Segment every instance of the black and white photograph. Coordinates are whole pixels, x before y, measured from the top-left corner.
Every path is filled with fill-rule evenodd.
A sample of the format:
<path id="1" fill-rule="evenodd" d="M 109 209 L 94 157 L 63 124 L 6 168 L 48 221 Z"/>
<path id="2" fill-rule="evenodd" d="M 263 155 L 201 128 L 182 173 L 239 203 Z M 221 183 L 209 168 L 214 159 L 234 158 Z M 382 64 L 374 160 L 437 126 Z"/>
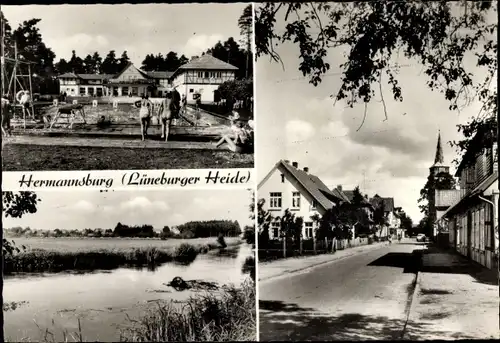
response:
<path id="1" fill-rule="evenodd" d="M 499 339 L 498 235 L 499 207 L 498 161 L 497 50 L 498 2 L 446 1 L 359 1 L 355 2 L 255 3 L 256 110 L 259 129 L 256 134 L 258 284 L 259 341 L 417 340 Z"/>
<path id="2" fill-rule="evenodd" d="M 256 315 L 254 197 L 253 189 L 232 190 L 94 191 L 80 190 L 76 193 L 67 191 L 3 192 L 3 327 L 6 342 L 119 342 L 256 341 Z"/>
<path id="3" fill-rule="evenodd" d="M 4 171 L 173 169 L 234 168 L 254 168 L 253 145 L 253 8 L 251 3 L 190 3 L 179 4 L 6 5 L 1 8 L 1 40 L 2 150 Z"/>

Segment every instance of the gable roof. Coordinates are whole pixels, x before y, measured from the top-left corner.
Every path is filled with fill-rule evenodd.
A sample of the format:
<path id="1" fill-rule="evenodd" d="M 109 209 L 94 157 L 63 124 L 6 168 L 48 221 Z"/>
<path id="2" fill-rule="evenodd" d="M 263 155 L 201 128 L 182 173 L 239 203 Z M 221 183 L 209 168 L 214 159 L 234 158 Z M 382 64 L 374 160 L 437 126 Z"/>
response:
<path id="1" fill-rule="evenodd" d="M 280 160 L 263 179 L 259 184 L 258 189 L 262 186 L 276 169 L 277 169 L 283 172 L 286 171 L 288 175 L 290 175 L 303 186 L 308 193 L 312 196 L 314 200 L 326 210 L 336 206 L 336 203 L 340 201 L 345 201 L 343 197 L 338 194 L 333 193 L 320 179 L 316 176 L 294 167 L 284 160 Z"/>
<path id="2" fill-rule="evenodd" d="M 192 60 L 179 67 L 180 70 L 193 69 L 202 69 L 223 70 L 238 70 L 238 68 L 230 64 L 212 56 L 211 54 L 205 54 L 200 57 L 192 59 Z"/>
<path id="3" fill-rule="evenodd" d="M 78 77 L 75 73 L 69 72 L 67 73 L 65 73 L 59 76 L 59 78 L 78 78 Z"/>
<path id="4" fill-rule="evenodd" d="M 345 195 L 349 202 L 352 202 L 354 198 L 354 190 L 342 190 L 342 193 Z M 363 195 L 363 199 L 362 203 L 365 205 L 368 205 L 370 208 L 372 205 Z M 335 188 L 335 189 L 339 190 L 336 188 Z"/>
<path id="5" fill-rule="evenodd" d="M 383 200 L 384 206 L 384 211 L 387 212 L 393 212 L 394 210 L 394 198 L 390 197 L 385 198 L 381 197 L 377 194 L 372 198 L 369 201 L 373 207 L 377 207 Z"/>
<path id="6" fill-rule="evenodd" d="M 116 79 L 120 77 L 126 70 L 132 66 L 133 67 L 141 74 L 144 78 L 149 79 L 151 78 L 147 73 L 134 66 L 132 62 L 127 62 L 127 65 L 118 73 L 112 77 L 112 79 Z"/>
<path id="7" fill-rule="evenodd" d="M 89 80 L 104 80 L 109 79 L 114 77 L 114 75 L 112 74 L 77 74 L 78 77 L 82 79 Z"/>
<path id="8" fill-rule="evenodd" d="M 150 77 L 157 79 L 169 79 L 174 73 L 175 72 L 167 71 L 144 71 L 140 70 L 145 73 Z"/>

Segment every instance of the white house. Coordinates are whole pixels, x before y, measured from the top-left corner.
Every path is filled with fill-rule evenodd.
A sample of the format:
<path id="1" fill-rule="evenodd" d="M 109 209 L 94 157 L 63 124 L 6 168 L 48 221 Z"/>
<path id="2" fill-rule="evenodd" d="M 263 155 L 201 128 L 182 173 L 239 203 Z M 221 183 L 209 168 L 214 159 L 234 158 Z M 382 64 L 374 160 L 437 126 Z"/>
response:
<path id="1" fill-rule="evenodd" d="M 216 58 L 209 54 L 205 54 L 200 57 L 194 58 L 189 62 L 183 65 L 176 70 L 171 77 L 172 85 L 177 89 L 181 96 L 185 95 L 188 103 L 192 103 L 196 101 L 193 94 L 200 94 L 202 103 L 212 103 L 216 99 L 215 94 L 220 85 L 227 81 L 231 81 L 235 79 L 235 74 L 238 68 L 230 64 Z"/>
<path id="2" fill-rule="evenodd" d="M 342 201 L 346 201 L 346 197 L 336 190 L 331 190 L 316 176 L 310 173 L 307 167 L 300 169 L 297 162 L 290 163 L 288 160 L 280 160 L 262 180 L 258 185 L 258 193 L 260 199 L 265 198 L 264 210 L 270 211 L 273 217 L 281 216 L 287 208 L 298 217 L 302 217 L 304 221 L 303 226 L 303 239 L 311 239 L 315 233 L 316 224 L 310 217 L 316 214 L 322 216 L 326 211 Z M 280 225 L 279 221 L 273 221 L 269 233 L 270 239 L 276 239 L 280 237 Z"/>
<path id="3" fill-rule="evenodd" d="M 144 95 L 155 96 L 163 96 L 168 87 L 171 85 L 170 78 L 174 72 L 146 72 L 139 69 L 129 62 L 120 73 L 115 75 L 105 74 L 84 74 L 66 73 L 59 76 L 60 93 L 65 93 L 69 96 L 87 96 L 91 97 L 112 96 L 140 96 Z"/>

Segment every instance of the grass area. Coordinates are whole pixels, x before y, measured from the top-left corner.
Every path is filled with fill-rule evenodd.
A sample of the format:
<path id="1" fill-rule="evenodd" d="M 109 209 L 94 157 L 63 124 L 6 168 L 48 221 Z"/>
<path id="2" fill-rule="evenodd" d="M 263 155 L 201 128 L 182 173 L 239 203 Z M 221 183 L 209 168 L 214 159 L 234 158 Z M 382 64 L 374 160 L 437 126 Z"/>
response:
<path id="1" fill-rule="evenodd" d="M 123 331 L 121 341 L 131 342 L 200 341 L 256 341 L 256 292 L 254 282 L 248 280 L 239 288 L 225 286 L 217 291 L 191 297 L 184 306 L 180 307 L 173 304 L 159 305 L 157 309 L 152 310 L 141 318 L 133 322 L 132 327 Z"/>
<path id="2" fill-rule="evenodd" d="M 196 244 L 183 242 L 176 245 L 172 244 L 163 246 L 139 246 L 103 247 L 97 248 L 87 243 L 86 250 L 66 246 L 56 247 L 52 249 L 43 249 L 31 247 L 27 250 L 13 255 L 9 254 L 4 256 L 4 274 L 52 272 L 71 271 L 109 270 L 121 267 L 148 267 L 153 268 L 167 262 L 191 263 L 200 254 L 206 253 L 211 250 L 219 248 L 218 244 L 214 241 Z"/>
<path id="3" fill-rule="evenodd" d="M 61 252 L 83 252 L 91 250 L 99 250 L 103 249 L 110 250 L 120 250 L 150 248 L 156 248 L 166 250 L 173 249 L 183 243 L 187 243 L 196 247 L 202 246 L 215 243 L 217 238 L 215 237 L 185 239 L 175 238 L 164 240 L 157 239 L 129 238 L 91 238 L 69 237 L 50 238 L 30 237 L 20 237 L 16 238 L 8 238 L 15 241 L 16 246 L 25 245 L 29 250 L 38 249 Z M 238 245 L 241 241 L 239 237 L 224 237 L 226 243 L 230 246 Z"/>
<path id="4" fill-rule="evenodd" d="M 62 146 L 24 145 L 18 144 L 2 144 L 2 167 L 4 171 L 27 171 L 31 170 L 44 171 L 58 170 L 62 171 L 75 170 L 123 170 L 158 169 L 192 169 L 215 168 L 253 168 L 254 164 L 253 154 L 239 154 L 229 151 L 189 150 L 145 149 L 123 148 L 80 147 Z"/>

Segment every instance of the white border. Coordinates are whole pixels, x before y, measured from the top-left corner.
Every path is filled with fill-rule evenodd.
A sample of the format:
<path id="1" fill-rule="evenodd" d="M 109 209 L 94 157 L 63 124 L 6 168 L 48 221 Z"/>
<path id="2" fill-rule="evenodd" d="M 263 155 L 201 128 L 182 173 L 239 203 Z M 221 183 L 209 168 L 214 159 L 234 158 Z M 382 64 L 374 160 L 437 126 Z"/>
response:
<path id="1" fill-rule="evenodd" d="M 141 190 L 194 189 L 227 189 L 256 187 L 254 168 L 228 169 L 181 169 L 159 170 L 136 170 L 74 171 L 68 172 L 58 171 L 2 172 L 2 191 L 27 191 L 84 190 L 94 189 L 99 190 Z"/>

